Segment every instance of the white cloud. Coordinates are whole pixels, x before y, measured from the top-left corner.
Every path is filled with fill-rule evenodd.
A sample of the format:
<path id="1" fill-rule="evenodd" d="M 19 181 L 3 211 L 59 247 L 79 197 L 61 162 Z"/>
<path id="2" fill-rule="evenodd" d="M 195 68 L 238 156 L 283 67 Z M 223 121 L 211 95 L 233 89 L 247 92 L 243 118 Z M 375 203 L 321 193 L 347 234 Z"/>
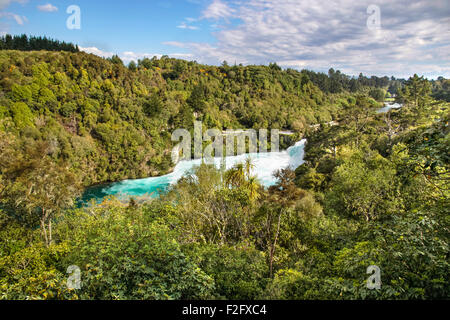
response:
<path id="1" fill-rule="evenodd" d="M 22 25 L 29 20 L 24 16 L 22 16 L 9 12 L 0 12 L 0 18 L 3 17 L 9 18 L 15 20 L 16 23 L 20 25 Z"/>
<path id="2" fill-rule="evenodd" d="M 194 55 L 190 53 L 172 53 L 167 55 L 172 58 L 174 58 L 188 60 L 192 60 L 194 57 Z"/>
<path id="3" fill-rule="evenodd" d="M 38 10 L 45 12 L 54 12 L 58 11 L 58 8 L 49 3 L 48 3 L 44 5 L 39 5 L 37 6 Z"/>
<path id="4" fill-rule="evenodd" d="M 234 10 L 221 0 L 214 0 L 203 12 L 202 18 L 209 19 L 221 19 L 228 18 L 232 16 L 233 16 Z"/>
<path id="5" fill-rule="evenodd" d="M 11 13 L 10 16 L 15 20 L 17 24 L 22 25 L 27 21 L 26 17 L 24 16 L 20 16 L 16 14 Z"/>
<path id="6" fill-rule="evenodd" d="M 132 52 L 128 51 L 130 52 L 123 52 L 123 53 L 119 55 L 125 64 L 127 64 L 132 61 L 136 62 L 145 58 L 149 58 L 150 59 L 156 56 L 159 60 L 163 55 L 164 54 L 154 53 L 140 53 Z M 166 55 L 173 58 L 184 59 L 189 60 L 193 58 L 193 55 L 188 53 L 172 53 Z"/>
<path id="7" fill-rule="evenodd" d="M 140 59 L 148 58 L 150 59 L 154 57 L 155 55 L 158 59 L 159 58 L 163 55 L 159 54 L 149 53 L 137 53 L 129 51 L 128 52 L 124 52 L 118 56 L 120 56 L 120 57 L 126 64 L 132 61 L 138 62 L 137 61 Z"/>
<path id="8" fill-rule="evenodd" d="M 114 53 L 101 50 L 96 47 L 79 47 L 80 51 L 83 51 L 87 53 L 94 54 L 101 57 L 108 58 L 113 56 L 114 54 Z"/>
<path id="9" fill-rule="evenodd" d="M 196 30 L 200 29 L 198 27 L 189 25 L 183 22 L 184 23 L 182 23 L 176 27 L 182 29 Z"/>
<path id="10" fill-rule="evenodd" d="M 183 42 L 173 41 L 167 41 L 165 42 L 161 43 L 165 45 L 172 46 L 182 48 L 186 47 L 189 45 Z"/>
<path id="11" fill-rule="evenodd" d="M 367 8 L 374 0 L 334 0 L 326 3 L 313 0 L 268 0 L 228 1 L 214 0 L 204 11 L 201 18 L 222 21 L 217 32 L 212 33 L 216 39 L 215 44 L 170 42 L 166 44 L 187 48 L 200 62 L 217 64 L 224 60 L 247 64 L 264 64 L 275 62 L 287 67 L 305 68 L 322 71 L 333 67 L 349 74 L 357 75 L 360 71 L 366 74 L 383 75 L 409 76 L 414 73 L 450 76 L 450 54 L 448 48 L 450 44 L 450 7 L 447 0 L 422 1 L 418 0 L 380 0 L 376 2 L 381 11 L 381 30 L 370 30 L 367 26 Z M 238 19 L 239 23 L 233 25 L 226 20 L 230 18 Z"/>
<path id="12" fill-rule="evenodd" d="M 163 55 L 158 53 L 138 53 L 130 51 L 127 51 L 120 54 L 118 54 L 124 63 L 127 64 L 132 61 L 136 62 L 145 58 L 149 58 L 150 59 L 156 56 L 159 60 Z M 79 47 L 80 50 L 90 54 L 94 54 L 101 57 L 108 58 L 112 57 L 115 53 L 104 51 L 96 47 Z M 167 55 L 170 57 L 189 60 L 193 58 L 193 55 L 188 53 L 173 53 Z"/>
<path id="13" fill-rule="evenodd" d="M 13 19 L 17 24 L 22 25 L 29 20 L 24 16 L 19 15 L 11 12 L 1 11 L 0 14 L 0 18 L 6 18 Z M 14 2 L 22 4 L 24 4 L 29 0 L 0 0 L 0 10 L 3 10 L 7 8 L 10 4 Z M 10 27 L 9 23 L 1 23 L 0 26 L 0 35 L 6 35 L 8 32 Z"/>

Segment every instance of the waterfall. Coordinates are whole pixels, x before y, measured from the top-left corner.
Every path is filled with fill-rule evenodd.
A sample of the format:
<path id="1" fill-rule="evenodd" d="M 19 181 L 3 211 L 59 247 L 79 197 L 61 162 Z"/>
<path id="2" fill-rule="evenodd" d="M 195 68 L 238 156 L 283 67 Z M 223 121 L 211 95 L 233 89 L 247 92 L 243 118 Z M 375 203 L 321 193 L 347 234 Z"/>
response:
<path id="1" fill-rule="evenodd" d="M 187 174 L 195 167 L 201 165 L 202 159 L 196 159 L 194 160 L 184 160 L 179 162 L 174 169 L 172 173 L 162 176 L 142 179 L 126 180 L 103 186 L 99 186 L 88 188 L 83 196 L 82 202 L 86 202 L 92 199 L 100 200 L 104 197 L 114 195 L 125 198 L 132 196 L 143 196 L 150 193 L 152 197 L 158 197 L 160 193 L 165 192 L 169 186 L 174 184 L 182 177 Z M 259 181 L 263 186 L 268 187 L 273 185 L 277 182 L 273 175 L 276 170 L 288 167 L 294 170 L 299 166 L 304 163 L 304 149 L 306 142 L 305 138 L 286 150 L 277 152 L 257 153 L 252 153 L 226 157 L 226 169 L 229 169 L 238 163 L 244 162 L 247 157 L 251 158 L 255 166 L 252 174 L 256 175 Z M 222 161 L 222 158 L 213 158 L 214 164 L 219 169 Z"/>

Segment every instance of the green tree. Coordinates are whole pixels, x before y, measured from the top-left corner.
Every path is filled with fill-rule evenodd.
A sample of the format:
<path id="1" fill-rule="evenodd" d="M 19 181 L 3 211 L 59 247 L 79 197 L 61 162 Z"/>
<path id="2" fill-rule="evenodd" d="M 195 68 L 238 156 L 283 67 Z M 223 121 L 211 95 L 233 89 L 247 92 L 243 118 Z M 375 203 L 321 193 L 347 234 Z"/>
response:
<path id="1" fill-rule="evenodd" d="M 3 202 L 11 208 L 13 208 L 24 215 L 29 215 L 24 220 L 39 221 L 44 242 L 48 247 L 52 242 L 52 220 L 64 209 L 74 205 L 75 198 L 79 195 L 80 182 L 77 176 L 64 164 L 56 165 L 47 155 L 50 149 L 49 143 L 40 142 L 30 147 L 26 150 L 27 156 L 16 155 L 15 159 L 11 162 L 9 162 L 9 166 L 2 169 L 4 176 L 8 178 L 6 185 L 2 191 Z"/>
<path id="2" fill-rule="evenodd" d="M 429 100 L 429 96 L 431 93 L 431 86 L 428 80 L 423 77 L 419 77 L 416 73 L 414 76 L 409 78 L 407 82 L 406 80 L 405 87 L 399 92 L 399 98 L 404 101 L 406 105 L 412 107 L 413 111 L 417 113 L 422 109 L 423 109 Z"/>
<path id="3" fill-rule="evenodd" d="M 401 203 L 398 203 L 397 197 L 396 180 L 396 172 L 395 167 L 390 166 L 388 161 L 381 156 L 375 151 L 365 151 L 367 152 L 356 151 L 353 155 L 346 159 L 344 163 L 337 167 L 333 175 L 331 183 L 331 188 L 326 197 L 326 203 L 330 211 L 338 213 L 363 217 L 367 221 L 383 217 L 383 216 L 397 212 L 401 209 Z"/>
<path id="4" fill-rule="evenodd" d="M 384 102 L 386 95 L 386 91 L 380 88 L 375 88 L 370 90 L 369 95 L 374 99 L 379 102 Z"/>
<path id="5" fill-rule="evenodd" d="M 273 277 L 274 261 L 281 230 L 282 221 L 295 206 L 300 199 L 304 198 L 305 192 L 295 186 L 295 172 L 288 168 L 285 169 L 277 170 L 274 174 L 274 176 L 278 181 L 276 185 L 270 187 L 268 191 L 268 196 L 266 204 L 262 209 L 265 217 L 266 222 L 264 228 L 266 245 L 268 250 L 269 270 L 270 277 Z"/>
<path id="6" fill-rule="evenodd" d="M 131 208 L 124 212 L 121 206 L 105 203 L 106 209 L 96 208 L 91 215 L 80 213 L 67 221 L 60 227 L 58 237 L 68 237 L 73 249 L 64 259 L 64 265 L 78 265 L 82 271 L 82 286 L 79 294 L 81 299 L 136 300 L 208 299 L 212 297 L 214 285 L 214 280 L 200 269 L 177 241 L 177 234 L 168 226 L 160 222 L 154 221 L 140 210 Z"/>
<path id="7" fill-rule="evenodd" d="M 135 62 L 133 60 L 128 64 L 128 68 L 130 71 L 134 71 L 133 72 L 137 70 L 137 66 Z"/>
<path id="8" fill-rule="evenodd" d="M 11 107 L 11 112 L 13 120 L 17 128 L 22 129 L 29 127 L 34 125 L 33 120 L 34 117 L 32 112 L 28 106 L 25 103 L 21 102 L 15 102 Z"/>

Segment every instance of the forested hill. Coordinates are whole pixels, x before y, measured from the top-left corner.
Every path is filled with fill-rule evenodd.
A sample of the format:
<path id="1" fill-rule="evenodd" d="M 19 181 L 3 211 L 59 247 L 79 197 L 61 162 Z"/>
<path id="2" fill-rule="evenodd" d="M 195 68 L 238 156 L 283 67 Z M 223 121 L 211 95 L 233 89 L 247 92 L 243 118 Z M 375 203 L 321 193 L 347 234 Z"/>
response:
<path id="1" fill-rule="evenodd" d="M 448 80 L 440 79 L 434 84 L 416 74 L 400 85 L 394 98 L 404 106 L 386 113 L 376 113 L 390 88 L 375 78 L 358 77 L 356 91 L 346 86 L 348 77 L 333 71 L 326 75 L 305 71 L 283 70 L 275 64 L 267 66 L 207 66 L 166 57 L 143 60 L 125 67 L 117 55 L 108 60 L 84 53 L 0 50 L 0 299 L 91 299 L 95 300 L 174 299 L 221 299 L 240 300 L 263 299 L 350 299 L 449 299 L 450 289 L 448 196 L 450 152 L 449 104 L 432 98 L 432 90 L 441 87 L 440 95 L 445 97 Z M 288 128 L 306 137 L 305 163 L 295 170 L 284 168 L 275 172 L 277 183 L 266 190 L 251 173 L 252 163 L 250 159 L 225 171 L 203 164 L 181 179 L 157 199 L 130 199 L 129 204 L 110 199 L 77 209 L 74 202 L 84 186 L 100 182 L 157 175 L 170 169 L 171 132 L 178 127 L 192 129 L 194 119 L 202 120 L 206 128 Z M 377 266 L 381 271 L 381 286 L 375 290 L 368 285 L 368 266 Z M 82 275 L 81 286 L 75 290 L 68 285 L 68 266 L 77 268 Z M 337 119 L 337 127 L 323 124 Z M 310 131 L 308 124 L 323 123 Z"/>
<path id="2" fill-rule="evenodd" d="M 358 94 L 366 95 L 370 104 L 375 105 L 389 96 L 387 83 L 375 77 L 369 78 L 361 76 L 356 80 L 357 88 L 348 87 L 349 77 L 331 69 L 328 75 L 307 71 L 283 70 L 274 63 L 267 66 L 230 66 L 225 62 L 219 68 L 167 57 L 140 60 L 137 64 L 133 62 L 126 67 L 117 55 L 107 59 L 82 52 L 20 51 L 0 50 L 0 135 L 9 135 L 8 140 L 19 153 L 28 157 L 41 151 L 32 152 L 28 149 L 43 150 L 41 144 L 46 144 L 53 161 L 63 163 L 82 175 L 84 185 L 159 175 L 170 170 L 171 133 L 177 128 L 192 129 L 194 119 L 201 120 L 206 128 L 264 128 L 288 129 L 303 134 L 308 125 L 331 121 L 338 118 L 341 111 L 356 104 Z M 39 38 L 27 38 L 27 42 L 34 41 Z M 322 91 L 318 86 L 325 86 Z"/>
<path id="3" fill-rule="evenodd" d="M 176 128 L 192 128 L 194 115 L 209 128 L 275 128 L 302 131 L 307 124 L 331 121 L 337 116 L 340 106 L 348 104 L 350 100 L 327 96 L 311 82 L 305 74 L 293 70 L 283 71 L 277 66 L 229 66 L 215 67 L 164 57 L 160 59 L 145 59 L 126 68 L 118 57 L 107 59 L 84 53 L 36 51 L 30 52 L 2 50 L 0 54 L 0 123 L 2 135 L 8 134 L 15 138 L 10 143 L 17 143 L 17 149 L 30 148 L 34 142 L 44 142 L 51 145 L 51 157 L 66 162 L 74 169 L 83 173 L 85 185 L 101 182 L 158 175 L 167 171 L 171 165 L 169 155 L 171 131 Z"/>

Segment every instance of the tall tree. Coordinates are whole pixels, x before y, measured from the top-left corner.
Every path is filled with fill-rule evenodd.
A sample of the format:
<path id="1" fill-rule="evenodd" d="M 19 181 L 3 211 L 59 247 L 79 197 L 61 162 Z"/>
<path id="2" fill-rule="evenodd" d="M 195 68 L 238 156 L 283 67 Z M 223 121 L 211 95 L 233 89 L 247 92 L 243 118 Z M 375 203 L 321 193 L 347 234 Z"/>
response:
<path id="1" fill-rule="evenodd" d="M 420 113 L 421 109 L 423 109 L 429 100 L 429 96 L 431 93 L 431 86 L 428 80 L 422 76 L 420 77 L 415 73 L 414 76 L 409 78 L 407 82 L 406 80 L 405 87 L 399 92 L 399 99 L 403 100 L 406 105 L 412 108 L 415 113 Z"/>
<path id="2" fill-rule="evenodd" d="M 80 189 L 80 181 L 78 177 L 70 171 L 67 165 L 54 163 L 48 155 L 51 147 L 47 142 L 38 142 L 25 150 L 25 156 L 14 152 L 9 152 L 10 160 L 7 165 L 2 168 L 2 174 L 7 178 L 5 184 L 1 190 L 2 201 L 4 205 L 14 210 L 16 214 L 29 215 L 21 218 L 25 221 L 39 221 L 43 238 L 48 247 L 52 242 L 52 220 L 64 209 L 74 205 L 75 198 L 79 195 Z"/>

